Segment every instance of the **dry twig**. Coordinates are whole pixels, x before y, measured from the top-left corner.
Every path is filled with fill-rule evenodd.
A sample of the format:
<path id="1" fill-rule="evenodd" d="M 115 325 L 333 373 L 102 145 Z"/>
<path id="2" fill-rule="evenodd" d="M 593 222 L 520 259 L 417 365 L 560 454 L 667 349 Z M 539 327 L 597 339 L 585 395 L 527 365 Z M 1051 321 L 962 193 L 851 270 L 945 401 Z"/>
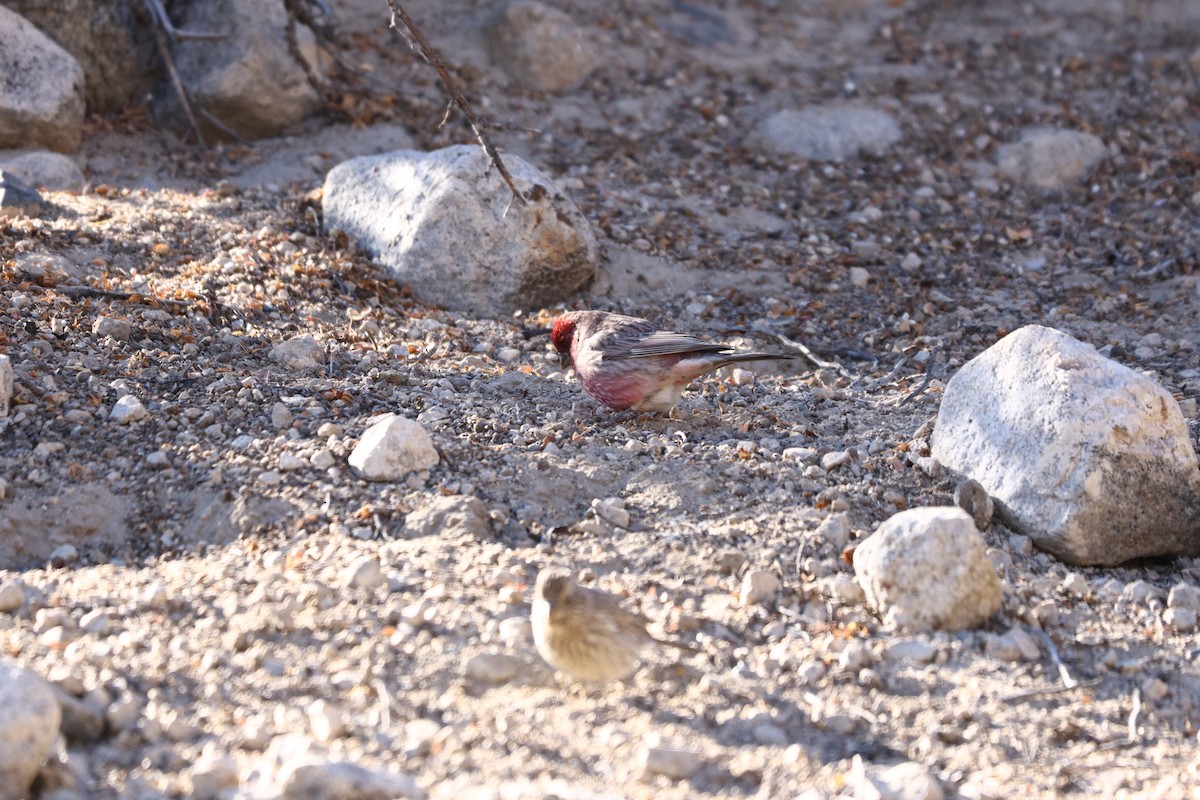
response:
<path id="1" fill-rule="evenodd" d="M 789 338 L 782 334 L 776 334 L 777 337 L 783 344 L 796 350 L 817 367 L 835 369 L 841 376 L 852 379 L 856 377 L 839 363 L 822 360 L 809 348 L 801 342 Z"/>
<path id="2" fill-rule="evenodd" d="M 920 386 L 902 399 L 898 404 L 897 408 L 902 407 L 925 391 L 931 383 L 933 376 L 933 369 L 941 352 L 941 347 L 935 348 L 928 361 L 925 376 Z"/>
<path id="3" fill-rule="evenodd" d="M 1046 645 L 1052 662 L 1056 667 L 1062 682 L 1060 686 L 1045 687 L 1032 689 L 1006 696 L 1002 701 L 1006 703 L 1040 696 L 1056 694 L 1079 688 L 1087 688 L 1097 685 L 1102 681 L 1098 679 L 1084 682 L 1080 682 L 1072 677 L 1061 658 L 1053 642 L 1048 635 L 1043 632 L 1039 632 Z"/>
<path id="4" fill-rule="evenodd" d="M 484 151 L 510 189 L 514 199 L 521 205 L 526 205 L 526 201 L 517 188 L 486 132 L 490 125 L 476 113 L 456 84 L 439 52 L 428 42 L 412 20 L 396 0 L 386 0 L 393 16 L 391 26 L 407 39 L 411 47 L 419 53 L 437 72 L 452 101 L 464 114 Z M 396 24 L 396 17 L 401 20 L 408 32 L 401 31 Z"/>

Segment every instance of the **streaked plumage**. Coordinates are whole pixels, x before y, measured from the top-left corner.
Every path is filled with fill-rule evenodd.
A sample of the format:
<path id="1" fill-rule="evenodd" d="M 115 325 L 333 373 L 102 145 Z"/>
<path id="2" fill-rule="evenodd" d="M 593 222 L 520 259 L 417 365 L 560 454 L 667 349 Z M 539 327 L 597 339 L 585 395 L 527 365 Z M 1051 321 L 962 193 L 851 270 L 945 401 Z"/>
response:
<path id="1" fill-rule="evenodd" d="M 728 345 L 703 341 L 693 336 L 659 329 L 654 323 L 644 319 L 598 311 L 574 311 L 559 316 L 551 330 L 551 342 L 560 353 L 569 357 L 584 391 L 599 402 L 617 411 L 628 409 L 652 412 L 669 412 L 678 401 L 685 386 L 699 376 L 736 362 L 791 358 L 788 354 L 762 353 L 734 353 Z"/>
<path id="2" fill-rule="evenodd" d="M 532 627 L 537 650 L 549 664 L 581 680 L 602 682 L 622 678 L 632 672 L 644 647 L 652 642 L 691 651 L 687 645 L 655 639 L 646 629 L 648 619 L 624 608 L 617 597 L 609 593 L 578 585 L 567 571 L 552 568 L 543 570 L 538 575 L 532 609 Z"/>

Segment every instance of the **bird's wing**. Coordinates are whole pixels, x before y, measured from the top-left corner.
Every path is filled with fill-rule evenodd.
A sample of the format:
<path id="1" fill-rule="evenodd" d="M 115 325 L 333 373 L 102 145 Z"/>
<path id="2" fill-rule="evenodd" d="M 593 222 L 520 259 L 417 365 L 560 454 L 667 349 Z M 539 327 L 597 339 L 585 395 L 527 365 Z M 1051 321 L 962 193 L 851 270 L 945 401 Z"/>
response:
<path id="1" fill-rule="evenodd" d="M 707 353 L 723 352 L 729 350 L 728 345 L 703 341 L 693 336 L 665 330 L 656 330 L 651 322 L 644 326 L 629 326 L 615 333 L 599 345 L 606 359 L 640 358 L 674 354 Z"/>

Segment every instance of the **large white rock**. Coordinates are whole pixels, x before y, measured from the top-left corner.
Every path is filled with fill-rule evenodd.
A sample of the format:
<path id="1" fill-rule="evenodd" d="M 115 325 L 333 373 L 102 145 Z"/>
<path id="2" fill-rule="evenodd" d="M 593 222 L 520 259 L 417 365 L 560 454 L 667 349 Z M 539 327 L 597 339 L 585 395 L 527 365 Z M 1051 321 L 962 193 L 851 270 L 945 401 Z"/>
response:
<path id="1" fill-rule="evenodd" d="M 1034 128 L 1024 131 L 1019 141 L 999 147 L 997 154 L 999 170 L 1011 180 L 1037 189 L 1056 191 L 1063 189 L 1089 174 L 1107 153 L 1102 139 L 1082 131 Z"/>
<path id="2" fill-rule="evenodd" d="M 50 754 L 59 730 L 61 715 L 60 705 L 53 689 L 36 674 L 11 664 L 0 662 L 0 800 L 22 800 L 44 761 Z"/>
<path id="3" fill-rule="evenodd" d="M 426 302 L 479 314 L 507 316 L 514 308 L 544 306 L 562 299 L 593 277 L 598 247 L 586 219 L 566 196 L 544 175 L 511 153 L 502 157 L 528 204 L 517 203 L 478 145 L 459 145 L 428 153 L 401 151 L 349 160 L 330 170 L 324 185 L 323 200 L 326 227 L 343 230 Z"/>
<path id="4" fill-rule="evenodd" d="M 387 481 L 401 480 L 412 472 L 431 468 L 438 463 L 439 456 L 429 435 L 419 423 L 411 419 L 389 414 L 366 430 L 349 457 L 349 464 L 368 480 Z"/>
<path id="5" fill-rule="evenodd" d="M 925 507 L 903 511 L 888 519 L 855 550 L 853 561 L 856 577 L 864 591 L 868 604 L 888 622 L 912 631 L 939 630 L 953 631 L 977 627 L 999 609 L 1002 593 L 1001 582 L 986 552 L 985 545 L 969 514 L 956 507 Z"/>
<path id="6" fill-rule="evenodd" d="M 764 119 L 759 127 L 759 135 L 768 148 L 785 155 L 794 155 L 818 161 L 837 161 L 855 157 L 861 154 L 879 156 L 903 137 L 900 127 L 889 113 L 878 109 L 851 105 L 828 105 L 778 111 Z"/>
<path id="7" fill-rule="evenodd" d="M 1112 565 L 1140 557 L 1200 554 L 1200 473 L 1183 416 L 1171 395 L 1150 379 L 1099 354 L 1094 348 L 1052 328 L 1032 325 L 1017 330 L 963 366 L 945 388 L 932 441 L 932 455 L 947 468 L 978 481 L 996 501 L 1001 520 L 1065 562 L 1082 565 Z"/>
<path id="8" fill-rule="evenodd" d="M 44 147 L 61 152 L 74 152 L 80 145 L 85 107 L 84 92 L 84 74 L 78 62 L 72 56 L 23 17 L 0 4 L 0 77 L 0 148 Z"/>

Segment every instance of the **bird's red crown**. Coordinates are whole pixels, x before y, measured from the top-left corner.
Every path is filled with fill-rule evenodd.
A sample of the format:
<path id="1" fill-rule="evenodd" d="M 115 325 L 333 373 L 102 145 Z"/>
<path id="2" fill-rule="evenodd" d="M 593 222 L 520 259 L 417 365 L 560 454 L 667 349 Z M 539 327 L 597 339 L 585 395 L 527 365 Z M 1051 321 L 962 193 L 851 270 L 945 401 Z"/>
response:
<path id="1" fill-rule="evenodd" d="M 564 314 L 556 320 L 551 330 L 551 342 L 558 352 L 565 354 L 569 353 L 570 351 L 576 325 L 575 321 L 570 314 Z"/>

